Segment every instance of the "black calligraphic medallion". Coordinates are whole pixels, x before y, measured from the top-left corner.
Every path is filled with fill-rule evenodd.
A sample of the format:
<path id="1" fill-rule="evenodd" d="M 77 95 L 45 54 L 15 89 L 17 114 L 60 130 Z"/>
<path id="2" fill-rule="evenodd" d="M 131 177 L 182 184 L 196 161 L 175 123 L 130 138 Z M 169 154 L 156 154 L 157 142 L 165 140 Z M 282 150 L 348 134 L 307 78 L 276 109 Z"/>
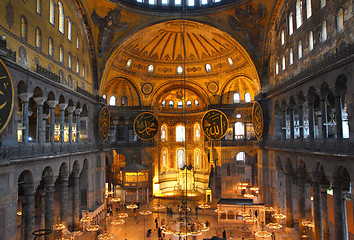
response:
<path id="1" fill-rule="evenodd" d="M 11 117 L 13 109 L 14 101 L 14 92 L 13 83 L 10 75 L 6 66 L 2 60 L 0 58 L 0 133 L 4 130 L 8 123 Z"/>
<path id="2" fill-rule="evenodd" d="M 149 140 L 153 138 L 154 138 L 157 133 L 158 129 L 158 123 L 157 119 L 154 114 L 153 114 L 149 112 L 143 112 L 136 117 L 134 123 L 134 129 L 135 133 L 140 139 L 145 140 Z"/>
<path id="3" fill-rule="evenodd" d="M 104 106 L 100 111 L 99 115 L 98 124 L 99 135 L 101 140 L 104 141 L 107 139 L 109 133 L 110 127 L 110 112 L 108 107 L 106 106 Z"/>
<path id="4" fill-rule="evenodd" d="M 252 112 L 252 122 L 255 134 L 258 139 L 260 139 L 261 138 L 263 133 L 264 123 L 263 114 L 261 106 L 256 100 L 253 105 Z"/>
<path id="5" fill-rule="evenodd" d="M 213 140 L 217 140 L 221 138 L 226 134 L 228 127 L 228 119 L 226 115 L 222 112 L 218 110 L 214 109 L 212 109 L 205 113 L 202 119 L 202 128 L 204 132 L 207 137 Z"/>

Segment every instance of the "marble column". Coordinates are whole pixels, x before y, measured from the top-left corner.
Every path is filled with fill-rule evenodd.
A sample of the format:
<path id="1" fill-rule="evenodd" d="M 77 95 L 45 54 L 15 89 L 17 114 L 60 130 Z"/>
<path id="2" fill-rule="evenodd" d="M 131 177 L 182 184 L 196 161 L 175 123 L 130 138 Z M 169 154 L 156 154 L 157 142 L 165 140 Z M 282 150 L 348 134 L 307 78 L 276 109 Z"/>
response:
<path id="1" fill-rule="evenodd" d="M 286 193 L 285 191 L 286 197 L 286 227 L 290 228 L 294 228 L 294 219 L 293 208 L 292 185 L 292 174 L 290 171 L 286 171 L 285 175 L 286 185 Z"/>
<path id="2" fill-rule="evenodd" d="M 293 139 L 294 139 L 294 129 L 295 131 L 294 124 L 294 107 L 292 106 L 290 106 L 288 110 L 289 114 L 290 126 L 290 138 Z"/>
<path id="3" fill-rule="evenodd" d="M 336 90 L 335 102 L 336 118 L 335 116 L 336 124 L 336 128 L 337 140 L 341 141 L 343 137 L 343 133 L 342 118 L 342 91 L 338 90 L 337 92 Z"/>
<path id="4" fill-rule="evenodd" d="M 308 102 L 308 111 L 309 127 L 309 138 L 312 142 L 314 140 L 315 132 L 315 124 L 314 107 L 314 101 L 310 100 Z"/>
<path id="5" fill-rule="evenodd" d="M 55 140 L 54 139 L 55 123 L 55 107 L 57 103 L 56 101 L 52 100 L 46 102 L 48 103 L 50 110 L 50 140 L 51 144 L 54 144 Z"/>
<path id="6" fill-rule="evenodd" d="M 47 142 L 46 136 L 47 130 L 47 122 L 49 115 L 47 114 L 43 114 L 43 133 L 42 131 L 43 139 L 43 143 Z"/>
<path id="7" fill-rule="evenodd" d="M 37 104 L 37 137 L 38 135 L 37 142 L 40 145 L 44 144 L 43 143 L 43 108 L 44 98 L 42 97 L 36 97 L 38 98 L 34 98 L 34 100 Z"/>
<path id="8" fill-rule="evenodd" d="M 29 131 L 29 115 L 28 110 L 29 104 L 29 100 L 31 96 L 30 94 L 26 93 L 22 93 L 18 95 L 21 98 L 22 102 L 22 139 L 23 143 L 27 144 L 28 143 Z"/>
<path id="9" fill-rule="evenodd" d="M 69 143 L 72 143 L 73 141 L 73 129 L 72 131 L 73 123 L 73 113 L 75 109 L 75 107 L 71 106 L 70 105 L 67 109 L 68 113 L 68 122 L 69 138 Z"/>
<path id="10" fill-rule="evenodd" d="M 81 108 L 77 108 L 76 110 L 75 108 L 76 120 L 76 142 L 80 142 L 80 115 L 82 111 L 82 109 Z"/>
<path id="11" fill-rule="evenodd" d="M 34 231 L 34 202 L 35 196 L 32 183 L 24 183 L 22 186 L 23 189 L 24 201 L 22 204 L 22 214 L 23 214 L 22 218 L 25 222 L 20 225 L 24 224 L 24 235 L 23 235 L 25 240 L 32 240 L 33 238 L 32 232 Z"/>
<path id="12" fill-rule="evenodd" d="M 321 100 L 321 109 L 322 127 L 322 139 L 325 140 L 328 138 L 328 125 L 323 124 L 326 123 L 328 123 L 327 116 L 327 94 L 323 94 Z"/>
<path id="13" fill-rule="evenodd" d="M 300 98 L 298 101 L 298 105 L 299 121 L 299 130 L 300 140 L 303 140 L 304 136 L 304 117 L 303 106 L 303 102 Z"/>
<path id="14" fill-rule="evenodd" d="M 68 179 L 64 177 L 61 179 L 60 186 L 60 215 L 61 223 L 63 223 L 67 228 L 68 226 Z"/>
<path id="15" fill-rule="evenodd" d="M 333 199 L 334 215 L 335 235 L 335 239 L 338 240 L 346 240 L 348 239 L 347 232 L 347 226 L 346 209 L 345 202 L 343 194 L 344 186 L 344 181 L 340 180 L 336 180 L 334 181 L 333 190 Z"/>
<path id="16" fill-rule="evenodd" d="M 322 213 L 323 231 L 323 239 L 326 240 L 330 240 L 329 221 L 328 207 L 327 190 L 329 188 L 329 184 L 321 184 L 321 195 L 322 209 Z"/>
<path id="17" fill-rule="evenodd" d="M 287 132 L 286 127 L 287 127 L 286 124 L 286 119 L 287 121 L 286 117 L 287 107 L 285 106 L 283 106 L 282 115 L 282 139 L 286 139 L 286 130 Z"/>
<path id="18" fill-rule="evenodd" d="M 113 142 L 117 142 L 117 126 L 119 123 L 119 121 L 115 120 L 113 122 L 114 124 L 113 129 L 113 133 L 112 140 Z"/>
<path id="19" fill-rule="evenodd" d="M 60 143 L 63 144 L 64 142 L 64 134 L 65 118 L 65 110 L 67 106 L 67 104 L 65 103 L 60 103 L 58 104 L 60 111 Z"/>
<path id="20" fill-rule="evenodd" d="M 298 198 L 299 204 L 298 202 L 299 212 L 299 232 L 300 236 L 305 232 L 305 228 L 301 223 L 306 220 L 306 216 L 305 191 L 305 175 L 304 171 L 299 173 L 297 181 L 298 191 Z"/>
<path id="21" fill-rule="evenodd" d="M 39 229 L 44 229 L 45 227 L 45 189 L 38 189 L 39 197 Z"/>
<path id="22" fill-rule="evenodd" d="M 51 177 L 44 177 L 46 195 L 45 200 L 45 228 L 53 230 L 54 220 L 54 187 L 53 178 Z M 53 234 L 51 234 L 46 236 L 46 239 L 53 239 Z"/>
<path id="23" fill-rule="evenodd" d="M 73 220 L 74 230 L 79 230 L 80 228 L 80 193 L 79 178 L 79 174 L 75 175 L 77 176 L 73 176 L 73 191 L 72 195 L 73 209 Z"/>
<path id="24" fill-rule="evenodd" d="M 313 195 L 314 215 L 314 226 L 315 236 L 315 240 L 322 240 L 323 238 L 323 233 L 322 210 L 321 191 L 321 187 L 320 183 L 321 181 L 322 173 L 316 172 L 312 174 L 314 175 L 313 179 L 313 186 L 312 184 L 313 191 Z"/>

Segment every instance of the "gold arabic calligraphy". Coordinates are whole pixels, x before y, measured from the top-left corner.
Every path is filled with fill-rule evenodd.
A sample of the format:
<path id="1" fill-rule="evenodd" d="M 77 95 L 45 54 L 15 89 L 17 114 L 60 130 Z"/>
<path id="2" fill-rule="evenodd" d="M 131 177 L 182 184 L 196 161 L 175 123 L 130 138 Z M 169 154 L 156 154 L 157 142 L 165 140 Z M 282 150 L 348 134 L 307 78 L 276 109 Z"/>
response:
<path id="1" fill-rule="evenodd" d="M 138 116 L 135 120 L 134 125 L 134 130 L 136 134 L 139 138 L 144 140 L 148 140 L 154 137 L 156 134 L 158 130 L 158 123 L 156 118 L 153 114 L 148 112 L 144 112 L 139 115 Z"/>
<path id="2" fill-rule="evenodd" d="M 14 97 L 13 90 L 13 86 L 11 78 L 4 63 L 0 60 L 0 133 L 3 131 L 7 124 L 12 114 L 13 105 Z"/>
<path id="3" fill-rule="evenodd" d="M 202 123 L 203 130 L 208 137 L 212 139 L 219 139 L 225 135 L 227 128 L 228 124 L 227 117 L 221 112 L 217 110 L 211 110 L 205 114 L 203 118 Z"/>
<path id="4" fill-rule="evenodd" d="M 106 106 L 102 108 L 99 115 L 99 134 L 102 141 L 106 140 L 106 139 L 108 136 L 110 125 L 110 117 L 109 110 L 107 106 Z"/>

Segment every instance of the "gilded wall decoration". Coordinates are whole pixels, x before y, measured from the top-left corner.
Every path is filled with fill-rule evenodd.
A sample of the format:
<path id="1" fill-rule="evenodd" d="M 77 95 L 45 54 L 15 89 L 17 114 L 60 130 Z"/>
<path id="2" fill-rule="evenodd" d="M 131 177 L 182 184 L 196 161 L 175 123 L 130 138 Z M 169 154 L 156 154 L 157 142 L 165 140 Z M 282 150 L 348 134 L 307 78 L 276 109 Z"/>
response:
<path id="1" fill-rule="evenodd" d="M 104 141 L 107 139 L 109 133 L 110 127 L 110 112 L 108 107 L 106 106 L 104 106 L 100 111 L 98 121 L 98 127 L 99 135 L 101 140 Z"/>
<path id="2" fill-rule="evenodd" d="M 258 140 L 262 138 L 264 125 L 263 114 L 261 106 L 256 100 L 253 105 L 252 112 L 252 122 L 255 134 Z"/>
<path id="3" fill-rule="evenodd" d="M 227 117 L 224 113 L 218 110 L 214 109 L 212 109 L 205 113 L 202 119 L 202 127 L 203 131 L 207 137 L 213 140 L 217 140 L 223 137 L 226 133 L 229 125 Z"/>
<path id="4" fill-rule="evenodd" d="M 8 123 L 12 115 L 13 108 L 14 102 L 14 91 L 13 84 L 10 73 L 8 71 L 6 66 L 0 58 L 0 133 L 4 130 Z"/>
<path id="5" fill-rule="evenodd" d="M 158 121 L 154 114 L 153 114 L 149 112 L 143 112 L 136 117 L 134 121 L 133 128 L 134 126 L 134 131 L 137 136 L 138 137 L 143 140 L 149 140 L 153 138 L 154 138 L 157 133 L 158 129 Z"/>
<path id="6" fill-rule="evenodd" d="M 12 25 L 13 27 L 14 21 L 14 12 L 13 7 L 11 3 L 11 1 L 9 1 L 6 6 L 6 19 L 9 27 L 11 30 Z"/>
<path id="7" fill-rule="evenodd" d="M 147 95 L 151 94 L 151 93 L 153 90 L 153 85 L 150 83 L 143 83 L 141 88 L 143 93 L 143 94 Z"/>
<path id="8" fill-rule="evenodd" d="M 213 94 L 217 93 L 219 89 L 219 87 L 217 83 L 215 82 L 210 82 L 207 86 L 209 92 Z"/>

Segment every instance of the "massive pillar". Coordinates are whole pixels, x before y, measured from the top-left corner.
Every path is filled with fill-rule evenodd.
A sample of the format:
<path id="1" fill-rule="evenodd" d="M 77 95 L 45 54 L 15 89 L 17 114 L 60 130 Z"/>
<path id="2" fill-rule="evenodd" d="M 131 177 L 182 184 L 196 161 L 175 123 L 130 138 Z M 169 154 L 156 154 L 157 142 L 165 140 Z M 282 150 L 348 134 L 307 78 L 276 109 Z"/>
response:
<path id="1" fill-rule="evenodd" d="M 44 229 L 45 227 L 45 189 L 38 189 L 39 201 L 39 229 Z"/>
<path id="2" fill-rule="evenodd" d="M 55 140 L 54 141 L 55 124 L 55 107 L 57 103 L 56 101 L 52 100 L 46 102 L 48 103 L 50 110 L 50 140 L 51 144 L 54 144 Z"/>
<path id="3" fill-rule="evenodd" d="M 53 178 L 51 177 L 45 177 L 44 179 L 46 195 L 45 202 L 45 228 L 53 230 L 54 220 L 54 187 Z M 46 236 L 46 239 L 53 239 L 53 234 L 51 234 Z"/>
<path id="4" fill-rule="evenodd" d="M 314 214 L 314 221 L 315 239 L 318 240 L 322 240 L 323 238 L 323 232 L 322 211 L 321 192 L 321 184 L 320 186 L 321 181 L 322 173 L 318 172 L 314 172 L 313 175 L 314 175 L 313 180 L 313 194 Z"/>
<path id="5" fill-rule="evenodd" d="M 304 234 L 305 230 L 304 226 L 301 223 L 306 220 L 306 213 L 305 194 L 305 174 L 306 174 L 305 170 L 299 170 L 297 182 L 298 190 L 298 198 L 299 204 L 298 202 L 299 212 L 299 232 L 300 236 Z"/>
<path id="6" fill-rule="evenodd" d="M 24 222 L 20 224 L 22 225 L 23 224 L 24 225 L 24 229 L 23 236 L 25 240 L 32 240 L 33 238 L 32 231 L 33 233 L 34 227 L 34 201 L 35 197 L 34 195 L 33 184 L 31 183 L 24 183 L 22 186 L 23 189 L 24 201 L 22 204 L 22 214 L 23 214 L 22 218 Z"/>
<path id="7" fill-rule="evenodd" d="M 37 137 L 38 135 L 37 141 L 39 145 L 42 145 L 43 143 L 43 105 L 44 101 L 43 97 L 36 97 L 38 98 L 34 98 L 34 100 L 37 104 Z"/>
<path id="8" fill-rule="evenodd" d="M 60 111 L 60 143 L 63 144 L 64 142 L 64 134 L 65 118 L 65 110 L 67 106 L 67 104 L 65 103 L 60 103 L 58 104 Z"/>
<path id="9" fill-rule="evenodd" d="M 68 181 L 67 177 L 63 177 L 61 180 L 60 185 L 60 200 L 61 204 L 60 207 L 61 207 L 60 211 L 60 215 L 61 223 L 63 223 L 67 228 L 68 226 Z"/>
<path id="10" fill-rule="evenodd" d="M 348 236 L 347 235 L 347 224 L 346 211 L 345 200 L 343 195 L 344 185 L 344 181 L 342 180 L 336 179 L 334 180 L 333 191 L 334 218 L 335 232 L 335 239 L 338 240 L 347 240 Z"/>
<path id="11" fill-rule="evenodd" d="M 287 169 L 285 173 L 286 187 L 286 193 L 285 191 L 286 197 L 286 227 L 290 228 L 294 228 L 294 217 L 293 208 L 292 185 L 292 171 L 291 169 Z"/>
<path id="12" fill-rule="evenodd" d="M 79 196 L 80 196 L 79 178 L 79 174 L 75 174 L 73 177 L 73 194 L 72 192 L 73 200 L 73 220 L 74 230 L 79 230 L 80 228 L 80 200 Z"/>
<path id="13" fill-rule="evenodd" d="M 321 193 L 322 211 L 323 230 L 323 239 L 326 240 L 330 240 L 329 221 L 328 207 L 327 192 L 328 187 L 329 189 L 329 184 L 321 184 Z"/>

